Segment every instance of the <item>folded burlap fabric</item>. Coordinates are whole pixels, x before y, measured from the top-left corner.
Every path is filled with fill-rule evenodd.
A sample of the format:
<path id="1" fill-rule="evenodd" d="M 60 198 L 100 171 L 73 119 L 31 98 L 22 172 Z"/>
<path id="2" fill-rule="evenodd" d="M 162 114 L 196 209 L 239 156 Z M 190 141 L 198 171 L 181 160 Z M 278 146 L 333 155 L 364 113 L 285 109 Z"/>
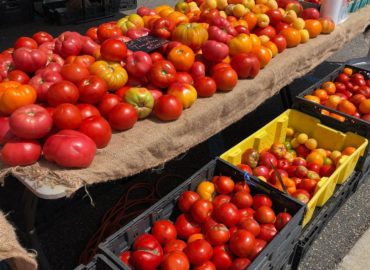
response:
<path id="1" fill-rule="evenodd" d="M 36 254 L 28 252 L 19 244 L 15 231 L 14 227 L 9 223 L 3 213 L 0 210 L 0 261 L 6 260 L 11 267 L 15 270 L 37 270 Z"/>

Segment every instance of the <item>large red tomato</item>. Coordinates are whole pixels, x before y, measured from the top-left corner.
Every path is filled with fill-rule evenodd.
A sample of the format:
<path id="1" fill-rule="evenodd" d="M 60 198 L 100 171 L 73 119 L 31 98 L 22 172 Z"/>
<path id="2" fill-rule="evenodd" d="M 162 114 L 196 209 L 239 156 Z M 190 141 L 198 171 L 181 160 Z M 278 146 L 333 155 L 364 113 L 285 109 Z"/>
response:
<path id="1" fill-rule="evenodd" d="M 140 78 L 144 76 L 149 72 L 152 67 L 153 63 L 151 58 L 149 54 L 145 52 L 138 51 L 127 57 L 126 66 L 126 68 L 129 74 L 137 78 Z"/>
<path id="2" fill-rule="evenodd" d="M 256 243 L 256 241 L 254 235 L 250 232 L 246 230 L 240 229 L 231 236 L 230 241 L 230 248 L 233 253 L 237 256 L 242 258 L 246 258 L 251 254 Z"/>
<path id="3" fill-rule="evenodd" d="M 188 258 L 191 264 L 194 265 L 199 266 L 211 259 L 213 252 L 212 246 L 205 240 L 203 239 L 198 239 L 188 244 L 184 251 Z"/>
<path id="4" fill-rule="evenodd" d="M 172 222 L 171 222 L 167 220 L 161 220 L 157 221 L 153 224 L 151 232 L 152 234 L 158 241 L 161 245 L 165 245 L 168 242 L 172 240 L 176 239 L 177 235 L 176 229 Z"/>
<path id="5" fill-rule="evenodd" d="M 197 192 L 191 191 L 186 191 L 182 193 L 178 200 L 178 206 L 181 211 L 185 213 L 189 211 L 190 211 L 191 207 L 196 201 L 200 199 L 200 197 Z"/>
<path id="6" fill-rule="evenodd" d="M 216 83 L 214 79 L 210 77 L 202 77 L 198 79 L 197 79 L 194 85 L 194 86 L 196 89 L 199 97 L 211 97 L 216 92 L 217 88 L 217 87 Z"/>
<path id="7" fill-rule="evenodd" d="M 53 38 L 49 33 L 41 31 L 39 32 L 38 32 L 34 34 L 33 34 L 32 38 L 36 41 L 38 45 L 40 45 L 46 42 L 52 42 L 53 40 Z"/>
<path id="8" fill-rule="evenodd" d="M 30 78 L 26 73 L 20 70 L 11 70 L 8 75 L 8 79 L 11 81 L 16 81 L 22 84 L 27 84 L 29 82 Z"/>
<path id="9" fill-rule="evenodd" d="M 107 93 L 108 87 L 105 81 L 99 77 L 95 75 L 91 75 L 85 79 L 78 82 L 77 85 L 80 94 L 79 99 L 80 102 L 86 103 L 95 104 L 101 101 L 102 97 Z"/>
<path id="10" fill-rule="evenodd" d="M 36 49 L 38 46 L 37 42 L 33 39 L 28 37 L 19 37 L 16 41 L 14 45 L 14 49 L 17 49 L 23 47 L 32 49 Z"/>
<path id="11" fill-rule="evenodd" d="M 9 117 L 0 117 L 0 145 L 2 145 L 9 141 L 10 139 L 14 138 L 14 134 L 11 133 L 10 128 L 9 121 Z"/>
<path id="12" fill-rule="evenodd" d="M 206 234 L 206 238 L 209 242 L 211 244 L 214 246 L 217 245 L 222 245 L 226 243 L 229 239 L 230 237 L 230 233 L 228 229 L 225 225 L 221 224 L 217 224 L 212 226 L 211 226 L 207 229 Z"/>
<path id="13" fill-rule="evenodd" d="M 224 59 L 229 55 L 229 47 L 224 43 L 213 40 L 208 40 L 203 44 L 202 49 L 202 53 L 205 59 L 209 61 L 216 62 L 220 62 Z"/>
<path id="14" fill-rule="evenodd" d="M 109 113 L 108 119 L 110 124 L 113 129 L 123 131 L 121 130 L 126 130 L 131 128 L 134 126 L 138 119 L 138 115 L 137 111 L 131 104 L 125 103 L 119 103 L 112 108 Z"/>
<path id="15" fill-rule="evenodd" d="M 152 68 L 148 74 L 150 82 L 155 86 L 159 88 L 166 88 L 172 84 L 175 80 L 176 79 L 175 74 L 176 74 L 176 70 L 174 66 L 170 61 L 164 60 L 160 60 L 155 62 L 154 63 L 152 67 Z"/>
<path id="16" fill-rule="evenodd" d="M 181 116 L 183 109 L 182 103 L 180 101 L 177 97 L 170 95 L 164 95 L 160 97 L 159 97 L 155 105 L 154 112 L 155 114 L 160 120 L 165 121 L 170 121 L 178 119 Z"/>
<path id="17" fill-rule="evenodd" d="M 41 147 L 39 143 L 35 140 L 28 140 L 22 139 L 16 138 L 18 139 L 13 139 L 9 141 L 5 144 L 1 150 L 1 158 L 4 163 L 9 166 L 23 166 L 30 165 L 36 162 L 40 158 L 41 154 Z"/>
<path id="18" fill-rule="evenodd" d="M 216 209 L 215 209 L 214 213 L 217 221 L 224 224 L 229 228 L 230 228 L 236 225 L 239 221 L 240 217 L 238 209 L 234 204 L 230 203 L 224 203 Z"/>
<path id="19" fill-rule="evenodd" d="M 137 238 L 134 242 L 133 247 L 133 251 L 130 258 L 130 262 L 135 269 L 156 269 L 160 264 L 162 260 L 163 256 L 163 252 L 162 248 L 160 244 L 155 237 L 149 234 L 143 234 Z"/>
<path id="20" fill-rule="evenodd" d="M 98 109 L 94 106 L 90 104 L 76 104 L 77 107 L 80 111 L 82 119 L 83 120 L 90 117 L 95 116 L 101 116 L 101 115 Z"/>
<path id="21" fill-rule="evenodd" d="M 77 102 L 79 97 L 79 92 L 77 87 L 71 82 L 63 80 L 52 85 L 49 89 L 47 93 L 47 99 L 49 104 L 53 106 L 58 106 L 59 104 L 68 103 L 73 103 L 73 104 Z"/>
<path id="22" fill-rule="evenodd" d="M 73 63 L 71 64 L 67 64 L 63 66 L 61 70 L 61 74 L 65 80 L 72 81 L 70 82 L 76 83 L 87 78 L 90 74 L 88 68 L 82 65 L 76 64 L 78 63 Z"/>
<path id="23" fill-rule="evenodd" d="M 189 261 L 186 255 L 181 251 L 173 251 L 173 252 L 166 254 L 163 259 L 161 265 L 161 270 L 175 270 L 173 269 L 180 270 L 186 270 L 190 269 L 190 266 Z"/>
<path id="24" fill-rule="evenodd" d="M 231 68 L 221 68 L 215 70 L 212 75 L 212 78 L 215 80 L 217 87 L 218 90 L 225 92 L 231 91 L 236 85 L 238 80 L 238 76 L 235 70 Z"/>
<path id="25" fill-rule="evenodd" d="M 110 94 L 108 93 L 103 96 L 100 103 L 99 102 L 98 108 L 100 112 L 103 117 L 108 118 L 109 116 L 110 111 L 118 104 L 122 101 L 121 100 L 120 97 L 114 94 Z"/>
<path id="26" fill-rule="evenodd" d="M 97 36 L 101 43 L 108 39 L 111 38 L 122 36 L 122 32 L 119 26 L 115 24 L 111 23 L 104 23 L 100 25 L 97 30 Z"/>
<path id="27" fill-rule="evenodd" d="M 193 234 L 199 233 L 201 232 L 201 228 L 200 225 L 194 222 L 189 215 L 182 214 L 176 219 L 175 226 L 177 231 L 178 237 L 184 239 L 188 239 L 189 236 Z"/>
<path id="28" fill-rule="evenodd" d="M 227 270 L 231 267 L 233 260 L 233 256 L 226 246 L 222 245 L 220 245 L 215 247 L 214 246 L 212 261 L 216 267 L 217 270 Z"/>
<path id="29" fill-rule="evenodd" d="M 101 56 L 106 60 L 108 61 L 112 61 L 119 62 L 124 60 L 127 56 L 127 48 L 124 42 L 121 41 L 116 39 L 108 39 L 103 42 L 100 49 Z"/>
<path id="30" fill-rule="evenodd" d="M 12 133 L 21 138 L 28 139 L 38 139 L 43 137 L 49 133 L 53 125 L 53 121 L 50 115 L 46 109 L 40 106 L 35 104 L 30 104 L 17 109 L 11 115 L 9 121 L 10 128 Z"/>
<path id="31" fill-rule="evenodd" d="M 255 54 L 251 53 L 241 53 L 236 55 L 232 58 L 231 63 L 232 68 L 236 71 L 240 79 L 241 78 L 254 78 L 259 73 L 260 69 L 260 62 L 258 58 Z"/>
<path id="32" fill-rule="evenodd" d="M 103 148 L 107 146 L 111 138 L 112 132 L 111 133 L 111 128 L 109 124 L 103 117 L 99 116 L 92 116 L 88 118 L 87 118 L 82 121 L 80 126 L 78 130 L 79 131 L 90 137 L 95 143 L 97 148 Z"/>
<path id="33" fill-rule="evenodd" d="M 55 126 L 61 130 L 66 129 L 78 129 L 82 121 L 82 117 L 80 111 L 75 105 L 69 103 L 65 103 L 57 106 L 53 114 L 53 119 Z"/>
<path id="34" fill-rule="evenodd" d="M 192 217 L 195 222 L 202 223 L 212 214 L 213 208 L 213 203 L 208 200 L 202 199 L 198 199 L 192 206 L 190 212 Z"/>
<path id="35" fill-rule="evenodd" d="M 25 72 L 27 72 L 31 73 L 36 71 L 39 69 L 43 68 L 47 63 L 48 58 L 46 53 L 43 51 L 39 49 L 32 49 L 24 47 L 23 47 L 16 49 L 13 54 L 13 58 L 14 62 L 16 68 Z"/>

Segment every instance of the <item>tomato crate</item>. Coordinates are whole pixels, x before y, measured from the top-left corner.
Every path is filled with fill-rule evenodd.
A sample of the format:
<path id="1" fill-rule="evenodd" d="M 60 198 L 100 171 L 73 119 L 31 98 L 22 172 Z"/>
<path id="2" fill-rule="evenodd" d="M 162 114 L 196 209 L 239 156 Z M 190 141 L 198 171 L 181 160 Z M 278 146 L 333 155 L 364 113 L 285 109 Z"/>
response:
<path id="1" fill-rule="evenodd" d="M 303 226 L 305 226 L 310 220 L 316 207 L 322 207 L 328 200 L 332 196 L 337 184 L 343 184 L 353 172 L 361 156 L 363 156 L 368 143 L 367 139 L 352 132 L 343 133 L 321 124 L 320 120 L 304 113 L 294 110 L 288 110 L 238 144 L 221 155 L 221 158 L 235 165 L 241 164 L 242 155 L 248 148 L 253 148 L 259 152 L 269 147 L 275 142 L 284 143 L 288 126 L 294 128 L 298 133 L 304 132 L 311 138 L 315 138 L 318 142 L 318 146 L 328 150 L 341 150 L 349 145 L 357 148 L 353 154 L 341 162 L 334 172 L 330 177 L 324 177 L 318 182 L 315 193 L 307 205 L 307 211 L 304 219 Z"/>
<path id="2" fill-rule="evenodd" d="M 292 107 L 295 109 L 319 118 L 322 123 L 328 126 L 336 129 L 343 132 L 351 132 L 359 134 L 364 137 L 370 138 L 370 122 L 366 121 L 344 113 L 339 111 L 311 101 L 305 99 L 304 96 L 313 92 L 315 89 L 320 87 L 324 82 L 329 81 L 334 81 L 338 75 L 346 66 L 352 69 L 356 72 L 362 73 L 366 79 L 370 79 L 370 71 L 355 66 L 349 65 L 342 65 L 319 81 L 315 83 L 303 91 L 298 95 L 296 97 Z M 361 158 L 357 166 L 357 169 L 363 172 L 370 170 L 370 150 L 369 145 L 366 151 L 368 154 Z M 322 114 L 322 109 L 342 116 L 346 119 L 342 122 L 329 116 Z"/>
<path id="3" fill-rule="evenodd" d="M 119 268 L 111 261 L 105 256 L 101 254 L 95 255 L 91 262 L 86 265 L 81 265 L 74 269 L 77 270 L 119 270 Z"/>
<path id="4" fill-rule="evenodd" d="M 355 191 L 356 186 L 361 179 L 363 173 L 355 172 L 351 176 L 346 183 L 342 185 L 338 185 L 333 195 L 327 203 L 323 207 L 316 210 L 310 222 L 303 230 L 296 247 L 293 260 L 291 265 L 291 269 L 298 269 L 299 264 L 303 259 L 314 241 L 317 239 L 321 232 L 334 215 L 336 214 L 339 209 Z"/>
<path id="5" fill-rule="evenodd" d="M 247 174 L 231 164 L 220 159 L 216 158 L 202 168 L 187 180 L 154 205 L 131 222 L 122 228 L 99 245 L 100 251 L 113 261 L 121 269 L 129 270 L 129 268 L 121 262 L 118 256 L 124 251 L 129 250 L 136 237 L 151 230 L 153 223 L 161 219 L 168 219 L 174 222 L 180 212 L 177 206 L 177 200 L 184 191 L 191 190 L 195 190 L 199 183 L 205 180 L 211 180 L 214 175 L 223 175 L 230 176 L 235 182 L 246 181 L 251 189 L 251 194 L 267 194 L 273 202 L 275 211 L 286 211 L 292 215 L 292 219 L 271 241 L 261 252 L 247 269 L 275 269 L 280 270 L 288 259 L 297 243 L 298 238 L 301 233 L 301 226 L 303 219 L 305 208 L 304 204 L 271 187 L 267 184 L 254 177 Z"/>

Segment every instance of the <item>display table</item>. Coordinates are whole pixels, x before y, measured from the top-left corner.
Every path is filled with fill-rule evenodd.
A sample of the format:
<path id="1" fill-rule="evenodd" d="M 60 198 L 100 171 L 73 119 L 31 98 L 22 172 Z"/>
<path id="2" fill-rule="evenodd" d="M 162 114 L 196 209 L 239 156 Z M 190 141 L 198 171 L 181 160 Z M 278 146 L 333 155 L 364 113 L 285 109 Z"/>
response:
<path id="1" fill-rule="evenodd" d="M 2 212 L 0 210 L 0 261 L 5 260 L 11 265 L 12 269 L 19 270 L 37 270 L 36 256 L 35 254 L 29 253 L 21 247 L 17 239 L 14 228 L 6 219 Z"/>
<path id="2" fill-rule="evenodd" d="M 90 168 L 75 170 L 64 169 L 43 160 L 34 165 L 25 167 L 6 168 L 2 167 L 0 174 L 0 182 L 4 180 L 5 176 L 11 174 L 17 178 L 39 197 L 52 199 L 70 195 L 83 186 L 107 181 L 120 179 L 139 173 L 144 170 L 155 167 L 168 161 L 219 132 L 252 111 L 261 103 L 276 93 L 295 79 L 307 73 L 334 53 L 339 50 L 342 46 L 364 30 L 370 23 L 370 5 L 350 15 L 347 21 L 337 26 L 334 32 L 329 35 L 321 35 L 305 44 L 302 44 L 295 48 L 287 50 L 273 59 L 265 69 L 253 80 L 241 80 L 232 92 L 224 93 L 218 93 L 211 98 L 201 98 L 176 121 L 168 123 L 159 122 L 154 117 L 138 122 L 132 130 L 114 134 L 110 143 L 105 149 L 99 150 Z"/>

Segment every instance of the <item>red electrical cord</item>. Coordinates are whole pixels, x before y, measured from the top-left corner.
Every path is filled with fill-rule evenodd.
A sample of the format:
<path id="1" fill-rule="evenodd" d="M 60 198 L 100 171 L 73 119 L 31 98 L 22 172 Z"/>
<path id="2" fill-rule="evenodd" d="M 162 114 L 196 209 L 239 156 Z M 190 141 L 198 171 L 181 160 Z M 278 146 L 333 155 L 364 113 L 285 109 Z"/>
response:
<path id="1" fill-rule="evenodd" d="M 129 222 L 151 206 L 161 197 L 165 195 L 160 192 L 161 187 L 165 187 L 169 185 L 163 184 L 164 180 L 176 178 L 184 180 L 183 176 L 172 174 L 166 174 L 155 181 L 155 185 L 148 183 L 137 183 L 130 186 L 112 208 L 107 211 L 104 215 L 100 226 L 87 243 L 86 247 L 81 254 L 79 259 L 80 263 L 87 264 L 97 252 L 98 246 L 102 241 L 112 234 L 120 229 L 123 225 L 125 223 Z M 139 199 L 135 198 L 130 198 L 130 194 L 137 194 L 138 190 L 142 195 L 144 190 L 145 192 L 144 198 Z"/>

